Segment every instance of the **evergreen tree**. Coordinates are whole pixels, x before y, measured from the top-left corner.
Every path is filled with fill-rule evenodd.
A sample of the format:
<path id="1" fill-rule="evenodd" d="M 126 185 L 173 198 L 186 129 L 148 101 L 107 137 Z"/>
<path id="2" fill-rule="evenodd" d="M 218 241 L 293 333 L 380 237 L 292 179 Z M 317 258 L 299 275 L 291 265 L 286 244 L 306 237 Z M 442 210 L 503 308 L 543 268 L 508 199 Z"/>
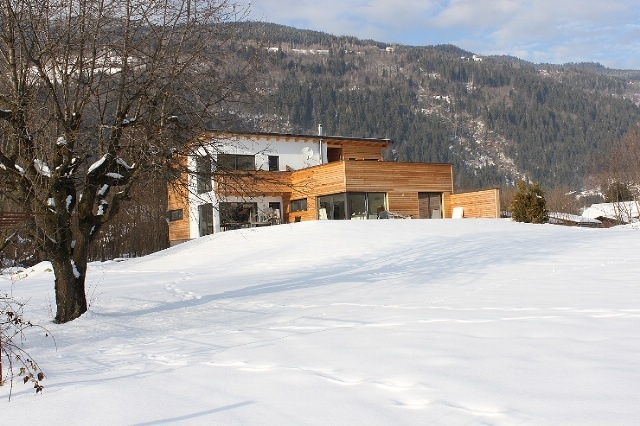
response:
<path id="1" fill-rule="evenodd" d="M 633 201 L 634 199 L 633 193 L 627 184 L 620 182 L 614 182 L 609 184 L 605 193 L 605 202 L 609 203 L 618 202 L 629 201 Z"/>
<path id="2" fill-rule="evenodd" d="M 510 206 L 513 220 L 520 222 L 531 223 L 542 223 L 546 222 L 547 218 L 546 199 L 545 201 L 544 193 L 540 187 L 539 183 L 531 184 L 520 182 L 518 185 L 518 191 L 514 196 Z"/>

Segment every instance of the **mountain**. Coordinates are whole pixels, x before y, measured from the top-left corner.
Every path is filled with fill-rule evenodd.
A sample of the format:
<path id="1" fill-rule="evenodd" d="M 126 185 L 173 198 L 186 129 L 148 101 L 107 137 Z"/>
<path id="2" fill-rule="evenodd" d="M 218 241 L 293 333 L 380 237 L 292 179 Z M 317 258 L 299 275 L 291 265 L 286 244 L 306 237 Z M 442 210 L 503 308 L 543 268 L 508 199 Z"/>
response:
<path id="1" fill-rule="evenodd" d="M 258 118 L 245 125 L 252 130 L 313 133 L 321 123 L 326 134 L 392 138 L 396 143 L 388 157 L 404 161 L 449 162 L 454 164 L 459 189 L 495 186 L 523 179 L 539 180 L 544 187 L 567 185 L 580 188 L 608 156 L 612 144 L 640 122 L 640 71 L 608 69 L 599 64 L 534 64 L 509 56 L 481 57 L 452 45 L 418 47 L 389 44 L 272 24 L 246 23 L 241 44 L 245 50 L 248 45 L 264 54 L 265 72 L 262 90 L 269 95 Z"/>

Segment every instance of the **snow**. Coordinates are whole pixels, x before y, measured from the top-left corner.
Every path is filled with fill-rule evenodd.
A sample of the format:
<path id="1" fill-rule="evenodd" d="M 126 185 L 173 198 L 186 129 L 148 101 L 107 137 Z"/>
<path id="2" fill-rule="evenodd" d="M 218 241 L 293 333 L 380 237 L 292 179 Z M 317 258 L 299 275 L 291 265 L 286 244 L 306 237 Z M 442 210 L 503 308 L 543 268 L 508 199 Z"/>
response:
<path id="1" fill-rule="evenodd" d="M 109 186 L 108 184 L 104 184 L 100 189 L 97 194 L 101 197 L 105 195 L 107 192 L 109 188 Z"/>
<path id="2" fill-rule="evenodd" d="M 100 199 L 100 204 L 98 207 L 96 215 L 99 216 L 103 216 L 105 213 L 105 206 L 107 206 L 109 202 L 104 199 L 102 199 L 101 201 Z"/>
<path id="3" fill-rule="evenodd" d="M 116 159 L 117 163 L 126 169 L 131 170 L 135 167 L 133 166 L 129 166 L 127 162 L 123 159 L 119 157 L 118 156 L 117 161 Z"/>
<path id="4" fill-rule="evenodd" d="M 124 178 L 124 176 L 118 173 L 117 173 L 110 172 L 105 175 L 114 179 L 120 179 Z"/>
<path id="5" fill-rule="evenodd" d="M 107 155 L 108 154 L 105 154 L 98 160 L 91 165 L 88 170 L 87 173 L 91 173 L 92 172 L 99 167 L 106 161 Z"/>
<path id="6" fill-rule="evenodd" d="M 589 218 L 598 218 L 600 217 L 615 220 L 620 220 L 626 223 L 634 221 L 639 215 L 639 209 L 638 202 L 634 201 L 623 201 L 625 202 L 603 203 L 594 204 L 583 211 L 582 216 Z"/>
<path id="7" fill-rule="evenodd" d="M 578 224 L 590 224 L 595 225 L 603 223 L 595 218 L 584 217 L 586 216 L 576 215 L 572 214 L 563 212 L 548 212 L 548 216 L 552 223 L 565 222 L 570 222 Z"/>
<path id="8" fill-rule="evenodd" d="M 631 226 L 603 229 L 520 224 L 505 220 L 454 220 L 320 221 L 234 231 L 204 237 L 143 258 L 90 264 L 86 277 L 90 312 L 67 325 L 52 324 L 50 315 L 54 276 L 47 262 L 25 271 L 25 277 L 13 284 L 13 294 L 28 301 L 26 318 L 48 327 L 56 341 L 30 330 L 25 347 L 47 373 L 43 395 L 36 395 L 31 386 L 16 383 L 11 402 L 1 402 L 3 424 L 22 422 L 25 412 L 34 412 L 47 424 L 84 425 L 178 424 L 271 425 L 294 424 L 334 425 L 515 424 L 635 424 L 640 414 L 640 337 L 640 230 Z M 0 291 L 12 287 L 8 276 L 0 276 Z M 0 397 L 6 399 L 9 387 L 2 387 Z"/>
<path id="9" fill-rule="evenodd" d="M 65 137 L 66 136 L 61 136 L 57 138 L 56 143 L 59 146 L 64 146 L 68 143 Z"/>
<path id="10" fill-rule="evenodd" d="M 42 175 L 46 177 L 51 177 L 51 172 L 49 166 L 43 160 L 35 159 L 34 160 L 34 167 L 37 173 Z"/>
<path id="11" fill-rule="evenodd" d="M 81 275 L 78 270 L 76 265 L 74 261 L 73 260 L 71 261 L 72 265 L 73 273 L 75 277 L 75 278 L 79 278 Z"/>

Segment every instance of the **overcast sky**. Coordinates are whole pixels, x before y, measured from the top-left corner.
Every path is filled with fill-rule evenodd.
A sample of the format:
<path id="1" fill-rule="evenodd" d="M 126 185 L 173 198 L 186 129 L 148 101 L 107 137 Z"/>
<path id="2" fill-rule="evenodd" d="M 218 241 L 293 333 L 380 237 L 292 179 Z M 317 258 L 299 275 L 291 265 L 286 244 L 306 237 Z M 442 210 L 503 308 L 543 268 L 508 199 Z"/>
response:
<path id="1" fill-rule="evenodd" d="M 607 67 L 623 69 L 640 69 L 640 1 L 636 0 L 251 0 L 251 19 L 282 24 L 302 29 L 311 29 L 338 35 L 348 35 L 385 42 L 418 46 L 450 43 L 479 55 L 508 54 L 533 62 L 565 63 L 570 62 L 599 62 Z"/>

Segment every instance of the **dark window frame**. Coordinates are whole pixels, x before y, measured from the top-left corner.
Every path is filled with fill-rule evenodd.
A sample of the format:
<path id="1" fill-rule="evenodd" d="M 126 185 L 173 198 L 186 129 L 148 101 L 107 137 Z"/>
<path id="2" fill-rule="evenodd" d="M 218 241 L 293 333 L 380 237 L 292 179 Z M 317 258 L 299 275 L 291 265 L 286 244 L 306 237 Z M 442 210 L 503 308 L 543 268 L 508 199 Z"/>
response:
<path id="1" fill-rule="evenodd" d="M 268 155 L 268 170 L 271 171 L 279 171 L 279 156 Z"/>
<path id="2" fill-rule="evenodd" d="M 176 209 L 172 210 L 167 211 L 167 217 L 170 222 L 174 221 L 181 220 L 184 218 L 183 213 L 183 209 Z"/>
<path id="3" fill-rule="evenodd" d="M 209 235 L 214 233 L 214 208 L 212 203 L 206 203 L 198 206 L 198 219 L 199 235 L 202 236 Z"/>
<path id="4" fill-rule="evenodd" d="M 302 199 L 290 200 L 290 211 L 293 212 L 307 211 L 308 207 L 307 197 Z"/>
<path id="5" fill-rule="evenodd" d="M 210 156 L 198 156 L 196 159 L 197 192 L 200 193 L 210 192 L 213 188 L 212 176 L 212 162 Z"/>
<path id="6" fill-rule="evenodd" d="M 218 169 L 228 171 L 232 171 L 243 170 L 247 171 L 251 170 L 255 170 L 255 155 L 237 154 L 230 154 L 218 153 L 216 164 Z"/>

